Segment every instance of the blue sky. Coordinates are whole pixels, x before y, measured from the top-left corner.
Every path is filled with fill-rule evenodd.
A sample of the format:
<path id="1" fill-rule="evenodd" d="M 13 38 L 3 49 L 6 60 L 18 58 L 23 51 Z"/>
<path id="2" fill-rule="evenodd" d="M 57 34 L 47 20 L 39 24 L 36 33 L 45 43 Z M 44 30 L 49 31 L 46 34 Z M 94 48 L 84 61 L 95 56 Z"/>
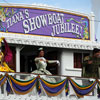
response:
<path id="1" fill-rule="evenodd" d="M 90 13 L 91 11 L 91 0 L 0 0 L 0 3 L 10 3 L 25 4 L 34 4 L 32 3 L 39 4 L 44 4 L 52 6 L 59 8 L 63 9 L 61 8 L 65 9 L 79 12 L 86 13 Z"/>

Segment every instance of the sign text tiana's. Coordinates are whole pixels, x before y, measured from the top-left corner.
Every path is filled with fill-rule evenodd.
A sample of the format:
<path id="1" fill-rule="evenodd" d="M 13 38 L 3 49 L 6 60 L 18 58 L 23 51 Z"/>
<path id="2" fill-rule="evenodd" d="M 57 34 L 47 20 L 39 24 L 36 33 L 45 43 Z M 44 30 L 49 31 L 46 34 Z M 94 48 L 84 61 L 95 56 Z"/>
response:
<path id="1" fill-rule="evenodd" d="M 12 7 L 0 7 L 0 31 L 2 32 L 6 32 L 27 34 L 39 35 L 48 36 L 59 37 L 72 38 L 88 40 L 90 39 L 89 26 L 89 19 L 87 17 L 71 14 L 63 12 L 45 10 L 41 9 L 24 8 L 18 7 L 20 8 Z"/>

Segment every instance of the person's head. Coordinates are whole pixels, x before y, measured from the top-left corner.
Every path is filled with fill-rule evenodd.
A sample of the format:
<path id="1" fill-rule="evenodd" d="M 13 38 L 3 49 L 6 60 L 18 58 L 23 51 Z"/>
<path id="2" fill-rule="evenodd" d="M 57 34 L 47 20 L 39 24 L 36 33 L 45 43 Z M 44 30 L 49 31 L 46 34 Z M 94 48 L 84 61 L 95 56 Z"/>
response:
<path id="1" fill-rule="evenodd" d="M 43 48 L 39 48 L 38 51 L 38 55 L 39 57 L 43 57 L 44 56 L 44 52 Z"/>
<path id="2" fill-rule="evenodd" d="M 100 56 L 100 50 L 96 48 L 94 48 L 93 52 L 93 56 L 98 57 Z"/>

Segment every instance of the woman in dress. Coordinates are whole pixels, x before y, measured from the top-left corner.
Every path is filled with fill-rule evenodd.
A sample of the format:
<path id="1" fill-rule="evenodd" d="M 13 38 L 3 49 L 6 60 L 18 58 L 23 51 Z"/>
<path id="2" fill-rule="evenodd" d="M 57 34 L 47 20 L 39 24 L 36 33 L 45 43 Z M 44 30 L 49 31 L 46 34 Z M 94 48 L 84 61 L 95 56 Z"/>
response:
<path id="1" fill-rule="evenodd" d="M 57 60 L 48 60 L 44 58 L 44 53 L 43 48 L 39 48 L 38 53 L 38 57 L 35 58 L 35 63 L 37 68 L 38 69 L 34 71 L 31 73 L 42 74 L 47 74 L 45 75 L 49 74 L 47 75 L 52 75 L 47 69 L 46 71 L 47 63 L 53 64 L 51 63 L 55 63 L 59 64 L 59 61 Z M 56 82 L 54 78 L 46 78 L 46 80 L 52 82 Z"/>

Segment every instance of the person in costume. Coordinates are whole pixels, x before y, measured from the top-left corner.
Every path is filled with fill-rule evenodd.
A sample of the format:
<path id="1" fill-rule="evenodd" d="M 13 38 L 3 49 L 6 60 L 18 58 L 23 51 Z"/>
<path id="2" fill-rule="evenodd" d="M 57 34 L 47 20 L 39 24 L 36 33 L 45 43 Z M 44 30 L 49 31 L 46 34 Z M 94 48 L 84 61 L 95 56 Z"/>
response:
<path id="1" fill-rule="evenodd" d="M 93 53 L 93 60 L 92 67 L 93 67 L 91 71 L 92 72 L 92 76 L 96 78 L 100 78 L 100 49 L 94 48 Z"/>
<path id="2" fill-rule="evenodd" d="M 96 48 L 94 48 L 93 52 L 93 56 L 92 57 L 88 56 L 87 59 L 86 58 L 83 64 L 83 68 L 82 73 L 83 75 L 81 76 L 87 77 L 100 78 L 100 50 Z"/>
<path id="3" fill-rule="evenodd" d="M 46 71 L 47 63 L 52 64 L 53 63 L 57 63 L 59 65 L 60 64 L 58 60 L 48 60 L 44 58 L 44 52 L 43 48 L 39 48 L 38 53 L 38 57 L 35 58 L 35 63 L 37 68 L 38 69 L 32 72 L 32 73 L 41 74 L 45 74 L 52 75 L 47 69 Z M 54 78 L 47 78 L 46 80 L 53 82 L 56 82 Z"/>
<path id="4" fill-rule="evenodd" d="M 0 71 L 10 72 L 14 72 L 14 70 L 10 69 L 8 65 L 6 64 L 12 60 L 12 53 L 5 39 L 3 38 L 5 37 L 1 37 L 0 40 Z M 4 41 L 5 49 L 5 53 L 2 52 L 2 41 Z"/>
<path id="5" fill-rule="evenodd" d="M 82 66 L 83 64 L 82 69 L 82 76 L 85 77 L 91 77 L 92 71 L 91 73 L 92 61 L 92 57 L 90 56 L 85 56 L 84 59 L 83 63 Z"/>

